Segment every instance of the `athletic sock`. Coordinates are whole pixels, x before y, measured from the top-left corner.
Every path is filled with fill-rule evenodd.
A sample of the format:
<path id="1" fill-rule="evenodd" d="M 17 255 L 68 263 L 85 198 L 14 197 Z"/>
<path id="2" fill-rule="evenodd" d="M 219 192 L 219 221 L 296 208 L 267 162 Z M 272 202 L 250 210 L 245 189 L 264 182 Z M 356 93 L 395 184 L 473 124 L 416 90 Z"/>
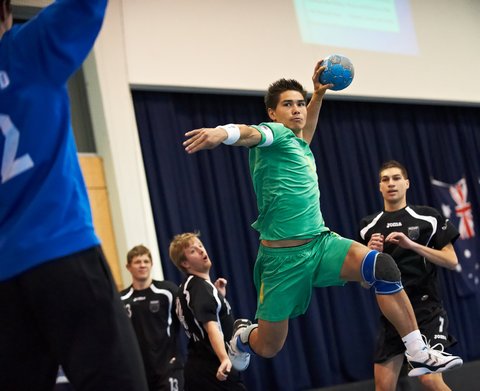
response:
<path id="1" fill-rule="evenodd" d="M 249 344 L 249 337 L 251 333 L 254 329 L 258 327 L 258 324 L 252 324 L 248 326 L 242 331 L 237 339 L 236 346 L 237 344 L 237 349 L 242 352 L 251 354 L 255 355 L 255 353 Z"/>
<path id="2" fill-rule="evenodd" d="M 425 343 L 419 330 L 418 329 L 411 332 L 402 338 L 402 340 L 406 348 L 407 353 L 411 356 L 413 356 L 417 353 L 422 350 L 426 350 L 427 348 L 426 344 Z"/>

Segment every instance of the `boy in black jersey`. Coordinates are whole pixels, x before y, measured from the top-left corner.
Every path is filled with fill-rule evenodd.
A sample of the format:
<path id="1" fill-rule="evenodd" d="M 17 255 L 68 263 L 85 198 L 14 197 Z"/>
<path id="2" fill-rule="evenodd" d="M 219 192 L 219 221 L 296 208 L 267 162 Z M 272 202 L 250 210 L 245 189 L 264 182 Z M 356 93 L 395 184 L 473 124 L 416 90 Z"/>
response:
<path id="1" fill-rule="evenodd" d="M 172 261 L 186 276 L 178 291 L 177 308 L 177 314 L 189 338 L 188 353 L 184 371 L 186 391 L 246 390 L 237 371 L 233 368 L 227 352 L 228 348 L 226 344 L 232 336 L 234 319 L 230 305 L 226 299 L 226 280 L 220 277 L 215 283 L 211 282 L 209 274 L 212 265 L 207 252 L 198 237 L 199 233 L 184 233 L 175 236 L 170 244 L 169 253 Z"/>
<path id="2" fill-rule="evenodd" d="M 392 160 L 383 164 L 379 170 L 380 188 L 384 201 L 384 210 L 363 218 L 360 223 L 360 238 L 369 248 L 390 254 L 396 262 L 401 272 L 403 286 L 411 301 L 420 330 L 432 347 L 442 349 L 457 342 L 448 332 L 448 318 L 441 301 L 437 275 L 437 266 L 454 269 L 458 263 L 453 244 L 459 235 L 457 229 L 436 210 L 426 206 L 413 206 L 407 204 L 406 193 L 410 185 L 405 167 L 398 162 Z M 374 372 L 377 391 L 394 391 L 404 359 L 404 346 L 400 337 L 388 320 L 382 316 L 375 356 Z M 423 375 L 419 378 L 425 390 L 451 390 L 444 382 L 441 373 Z"/>
<path id="3" fill-rule="evenodd" d="M 134 328 L 139 344 L 142 355 L 149 388 L 149 391 L 183 391 L 183 365 L 178 342 L 179 322 L 175 312 L 175 303 L 178 287 L 170 281 L 161 281 L 153 280 L 151 276 L 152 258 L 149 249 L 141 244 L 132 248 L 127 255 L 127 268 L 132 276 L 132 285 L 121 292 L 121 297 Z"/>

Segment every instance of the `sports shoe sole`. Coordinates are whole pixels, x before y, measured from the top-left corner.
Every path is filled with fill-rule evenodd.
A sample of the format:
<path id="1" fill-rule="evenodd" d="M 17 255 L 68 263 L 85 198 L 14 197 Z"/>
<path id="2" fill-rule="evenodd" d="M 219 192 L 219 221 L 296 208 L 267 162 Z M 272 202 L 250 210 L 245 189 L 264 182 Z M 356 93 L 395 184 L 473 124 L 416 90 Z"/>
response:
<path id="1" fill-rule="evenodd" d="M 419 367 L 411 369 L 408 373 L 409 378 L 410 377 L 414 377 L 433 373 L 439 373 L 443 372 L 459 367 L 463 365 L 463 360 L 460 358 L 456 358 L 447 363 L 446 365 L 436 369 L 436 370 L 428 368 L 429 367 Z"/>
<path id="2" fill-rule="evenodd" d="M 238 371 L 244 371 L 248 368 L 250 361 L 250 354 L 246 353 L 242 353 L 241 355 L 235 354 L 232 350 L 230 344 L 227 344 L 227 353 L 234 369 Z"/>

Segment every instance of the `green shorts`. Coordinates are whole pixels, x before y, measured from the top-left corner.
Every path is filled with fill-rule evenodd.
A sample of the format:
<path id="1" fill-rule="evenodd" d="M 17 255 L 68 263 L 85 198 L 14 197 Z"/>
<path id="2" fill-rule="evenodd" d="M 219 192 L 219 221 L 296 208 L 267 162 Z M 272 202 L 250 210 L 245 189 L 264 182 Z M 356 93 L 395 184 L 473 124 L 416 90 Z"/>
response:
<path id="1" fill-rule="evenodd" d="M 322 287 L 343 285 L 347 282 L 340 278 L 340 272 L 349 249 L 353 240 L 344 238 L 333 232 L 325 231 L 308 243 L 301 246 L 285 248 L 273 248 L 260 245 L 254 269 L 254 281 L 257 291 L 257 307 L 256 318 L 273 322 L 295 317 L 305 313 L 310 302 L 313 287 Z"/>

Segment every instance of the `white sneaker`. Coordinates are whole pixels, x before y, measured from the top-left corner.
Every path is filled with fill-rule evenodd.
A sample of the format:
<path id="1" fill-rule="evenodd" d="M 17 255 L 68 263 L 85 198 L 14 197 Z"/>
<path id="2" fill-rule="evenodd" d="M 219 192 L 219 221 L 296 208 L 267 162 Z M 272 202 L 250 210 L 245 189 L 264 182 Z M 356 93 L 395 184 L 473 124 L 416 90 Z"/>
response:
<path id="1" fill-rule="evenodd" d="M 233 329 L 233 335 L 229 343 L 227 344 L 228 348 L 228 355 L 232 363 L 232 367 L 238 371 L 242 371 L 246 370 L 249 365 L 250 361 L 250 354 L 245 352 L 239 351 L 237 347 L 237 341 L 241 334 L 244 329 L 252 324 L 250 320 L 244 319 L 238 319 L 234 322 Z"/>
<path id="2" fill-rule="evenodd" d="M 459 367 L 463 364 L 463 360 L 459 356 L 455 356 L 443 351 L 444 347 L 439 343 L 431 347 L 427 344 L 426 348 L 418 352 L 413 357 L 407 353 L 405 354 L 410 365 L 411 369 L 407 375 L 411 377 L 432 373 L 438 373 Z"/>

